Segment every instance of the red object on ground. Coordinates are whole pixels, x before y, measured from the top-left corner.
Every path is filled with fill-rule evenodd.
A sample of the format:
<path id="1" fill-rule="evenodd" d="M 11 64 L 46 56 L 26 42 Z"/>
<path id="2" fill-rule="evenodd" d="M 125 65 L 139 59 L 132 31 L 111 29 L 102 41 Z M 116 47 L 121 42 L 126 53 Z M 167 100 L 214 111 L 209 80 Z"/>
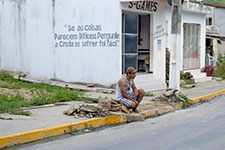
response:
<path id="1" fill-rule="evenodd" d="M 207 66 L 206 65 L 205 70 L 207 76 L 211 76 L 214 71 L 214 67 L 212 66 Z"/>

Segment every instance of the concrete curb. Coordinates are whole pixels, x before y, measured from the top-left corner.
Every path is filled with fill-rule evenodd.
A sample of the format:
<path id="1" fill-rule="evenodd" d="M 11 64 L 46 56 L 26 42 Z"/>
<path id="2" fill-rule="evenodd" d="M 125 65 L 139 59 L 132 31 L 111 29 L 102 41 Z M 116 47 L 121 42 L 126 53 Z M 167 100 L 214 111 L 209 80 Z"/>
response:
<path id="1" fill-rule="evenodd" d="M 118 124 L 127 122 L 127 118 L 123 115 L 113 115 L 115 116 L 111 116 L 103 118 L 96 118 L 78 122 L 74 123 L 70 123 L 61 125 L 46 127 L 41 128 L 23 132 L 12 134 L 1 136 L 0 137 L 0 148 L 8 147 L 13 145 L 27 143 L 32 141 L 39 140 L 47 138 L 65 134 L 82 130 L 87 129 L 95 128 L 103 126 Z"/>
<path id="2" fill-rule="evenodd" d="M 210 99 L 217 96 L 221 95 L 225 95 L 225 89 L 211 93 L 207 95 L 201 96 L 191 99 L 191 104 L 193 104 L 205 101 L 205 100 Z"/>
<path id="3" fill-rule="evenodd" d="M 132 122 L 130 116 L 128 115 L 114 115 L 109 117 L 101 118 L 96 118 L 78 122 L 74 123 L 70 123 L 66 124 L 47 127 L 32 130 L 18 133 L 0 136 L 0 148 L 2 148 L 11 146 L 19 144 L 27 143 L 33 141 L 39 140 L 47 138 L 61 135 L 77 131 L 105 126 L 119 124 L 123 123 Z M 154 117 L 168 113 L 172 111 L 175 111 L 170 108 L 163 108 L 159 110 L 146 111 L 138 115 L 146 119 L 149 118 Z M 191 100 L 191 104 L 193 104 L 201 102 L 205 100 L 210 99 L 217 96 L 225 94 L 225 89 L 203 96 L 197 97 Z M 139 121 L 144 119 L 141 118 L 137 118 L 137 116 L 134 120 L 135 121 Z M 175 109 L 175 110 L 181 108 L 181 106 Z"/>

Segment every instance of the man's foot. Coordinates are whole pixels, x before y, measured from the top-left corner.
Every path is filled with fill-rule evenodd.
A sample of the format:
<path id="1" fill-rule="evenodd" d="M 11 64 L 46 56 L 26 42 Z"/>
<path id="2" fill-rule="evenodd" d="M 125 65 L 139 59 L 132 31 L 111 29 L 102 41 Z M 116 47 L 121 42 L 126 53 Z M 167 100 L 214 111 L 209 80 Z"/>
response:
<path id="1" fill-rule="evenodd" d="M 132 111 L 135 113 L 139 113 L 140 112 L 136 109 Z"/>

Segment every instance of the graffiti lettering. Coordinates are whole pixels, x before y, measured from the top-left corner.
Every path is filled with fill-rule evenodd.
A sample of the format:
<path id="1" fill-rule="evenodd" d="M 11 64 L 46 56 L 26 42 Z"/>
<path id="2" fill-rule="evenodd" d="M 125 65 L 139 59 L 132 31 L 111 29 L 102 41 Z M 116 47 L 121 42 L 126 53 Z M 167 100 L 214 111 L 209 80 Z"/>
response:
<path id="1" fill-rule="evenodd" d="M 101 25 L 96 25 L 92 24 L 88 25 L 76 25 L 78 26 L 70 25 L 66 25 L 68 24 L 64 25 L 64 26 L 69 33 L 60 34 L 56 33 L 54 35 L 55 43 L 55 47 L 59 48 L 68 47 L 93 47 L 118 47 L 119 45 L 119 40 L 120 36 L 119 33 L 116 32 L 112 33 L 104 33 L 103 34 Z"/>

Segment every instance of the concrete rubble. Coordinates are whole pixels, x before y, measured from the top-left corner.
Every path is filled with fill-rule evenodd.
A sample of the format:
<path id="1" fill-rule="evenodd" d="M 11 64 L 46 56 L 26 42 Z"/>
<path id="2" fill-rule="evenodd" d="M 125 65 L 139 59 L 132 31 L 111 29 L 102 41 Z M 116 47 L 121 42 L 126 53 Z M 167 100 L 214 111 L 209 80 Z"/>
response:
<path id="1" fill-rule="evenodd" d="M 97 106 L 88 104 L 81 104 L 83 105 L 73 106 L 67 110 L 63 112 L 66 115 L 73 115 L 77 118 L 78 117 L 85 117 L 89 118 L 98 117 L 102 117 L 109 116 L 110 114 L 110 113 L 107 109 L 103 109 Z"/>
<path id="2" fill-rule="evenodd" d="M 185 105 L 187 102 L 188 104 L 189 99 L 178 91 L 179 90 L 172 90 L 168 91 L 159 96 L 152 100 L 159 102 L 165 103 L 169 105 L 174 106 L 180 103 L 183 103 Z"/>
<path id="3" fill-rule="evenodd" d="M 98 101 L 98 105 L 94 104 L 84 104 L 77 106 L 73 106 L 64 112 L 65 115 L 69 115 L 70 116 L 72 115 L 76 117 L 76 118 L 81 117 L 93 118 L 96 117 L 104 117 L 116 114 L 112 112 L 117 112 L 122 113 L 129 114 L 132 112 L 124 106 L 121 102 L 117 100 L 101 99 Z M 157 103 L 162 103 L 164 108 L 168 109 L 168 107 L 170 107 L 169 111 L 173 111 L 173 109 L 177 109 L 178 103 L 180 107 L 182 107 L 185 100 L 177 90 L 170 90 L 153 99 L 153 101 L 155 101 L 155 105 Z M 147 106 L 148 105 L 154 106 L 154 103 L 152 104 L 143 104 Z M 143 111 L 142 109 L 139 110 Z M 160 106 L 155 106 L 158 107 Z"/>
<path id="4" fill-rule="evenodd" d="M 98 101 L 98 106 L 97 106 L 94 104 L 84 104 L 76 106 L 73 106 L 71 107 L 67 110 L 63 112 L 66 115 L 73 115 L 77 118 L 78 117 L 85 117 L 89 118 L 98 117 L 104 117 L 112 115 L 112 112 L 124 112 L 129 114 L 130 112 L 125 106 L 120 103 L 120 101 L 112 100 L 102 99 Z"/>

